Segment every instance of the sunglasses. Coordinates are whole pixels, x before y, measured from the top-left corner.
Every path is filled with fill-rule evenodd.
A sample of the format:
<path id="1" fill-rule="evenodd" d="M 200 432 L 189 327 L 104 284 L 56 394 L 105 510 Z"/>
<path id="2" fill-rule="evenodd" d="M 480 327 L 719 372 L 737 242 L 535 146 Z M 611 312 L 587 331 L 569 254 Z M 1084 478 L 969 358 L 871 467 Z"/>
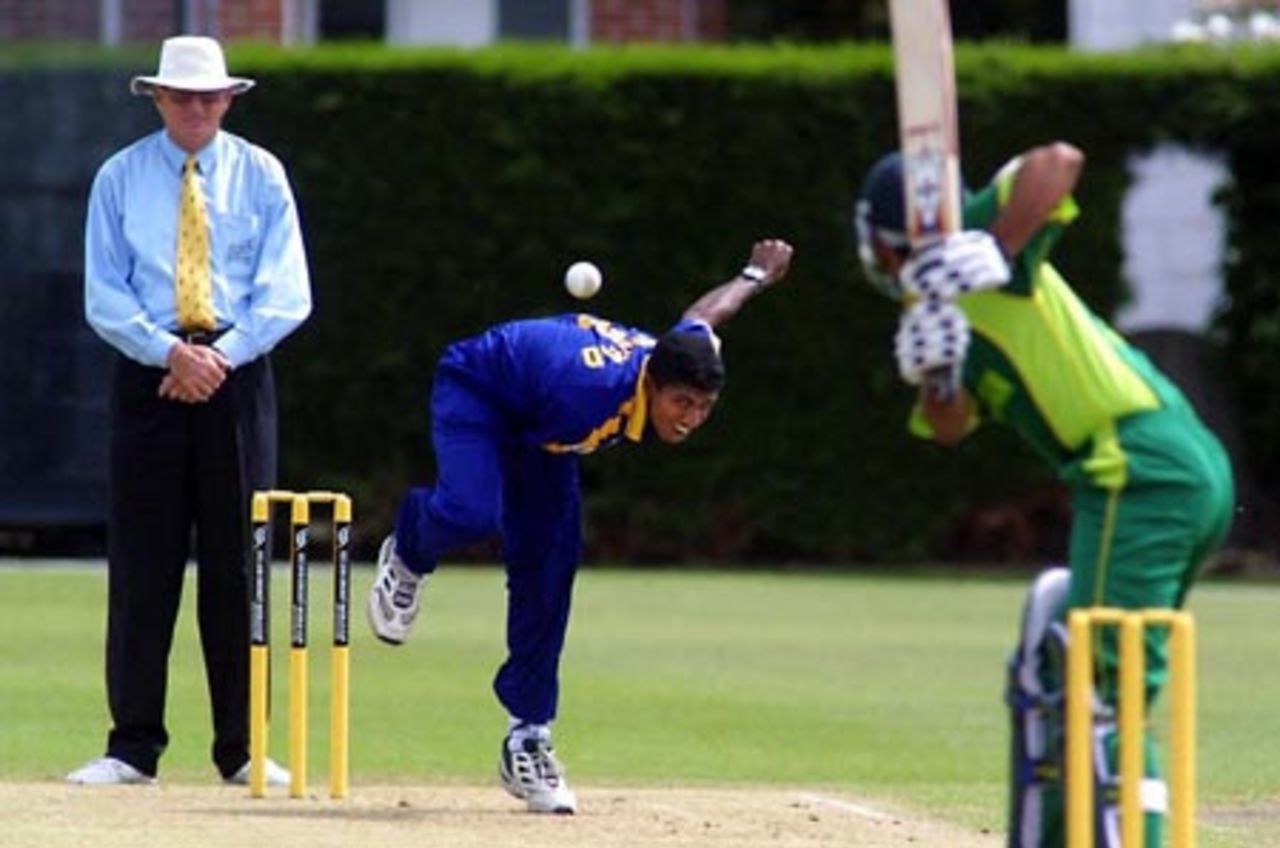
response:
<path id="1" fill-rule="evenodd" d="M 164 99 L 177 105 L 184 106 L 196 100 L 205 105 L 213 105 L 221 102 L 224 97 L 229 97 L 229 92 L 225 90 L 202 92 L 197 92 L 163 88 L 157 88 L 157 93 L 161 93 Z"/>

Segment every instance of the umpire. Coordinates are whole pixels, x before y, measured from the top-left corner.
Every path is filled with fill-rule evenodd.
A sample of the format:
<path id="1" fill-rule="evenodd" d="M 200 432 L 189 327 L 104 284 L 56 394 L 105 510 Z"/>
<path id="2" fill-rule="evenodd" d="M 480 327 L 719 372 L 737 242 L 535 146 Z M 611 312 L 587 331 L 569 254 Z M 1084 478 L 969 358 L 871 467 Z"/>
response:
<path id="1" fill-rule="evenodd" d="M 117 351 L 111 394 L 108 539 L 109 595 L 105 674 L 112 720 L 105 754 L 68 775 L 68 782 L 84 784 L 153 783 L 169 738 L 164 722 L 168 662 L 193 532 L 198 569 L 198 619 L 214 725 L 212 760 L 224 780 L 247 783 L 248 664 L 248 493 L 274 483 L 277 448 L 275 390 L 267 353 L 309 315 L 311 307 L 308 269 L 294 199 L 284 169 L 274 155 L 220 128 L 234 97 L 252 87 L 254 81 L 227 75 L 221 46 L 213 39 L 181 35 L 163 42 L 158 75 L 133 78 L 131 91 L 153 99 L 164 127 L 115 154 L 101 167 L 91 188 L 86 228 L 85 310 L 91 328 Z M 288 783 L 287 771 L 271 763 L 267 777 L 272 784 Z"/>

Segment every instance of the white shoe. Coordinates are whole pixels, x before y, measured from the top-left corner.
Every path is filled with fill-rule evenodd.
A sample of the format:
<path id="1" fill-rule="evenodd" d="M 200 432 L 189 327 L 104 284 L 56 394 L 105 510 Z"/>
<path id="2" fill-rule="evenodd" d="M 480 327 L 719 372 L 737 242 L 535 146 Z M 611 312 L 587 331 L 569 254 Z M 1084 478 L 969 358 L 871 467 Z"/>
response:
<path id="1" fill-rule="evenodd" d="M 382 542 L 377 561 L 378 570 L 370 592 L 367 608 L 370 625 L 379 639 L 393 645 L 402 644 L 408 636 L 419 609 L 419 591 L 426 575 L 418 575 L 409 570 L 397 554 L 394 535 L 390 535 Z"/>
<path id="2" fill-rule="evenodd" d="M 146 775 L 131 765 L 115 757 L 104 756 L 93 760 L 66 776 L 66 781 L 71 784 L 96 785 L 151 784 L 156 783 L 156 778 Z"/>
<path id="3" fill-rule="evenodd" d="M 291 776 L 290 772 L 268 757 L 265 764 L 266 785 L 272 787 L 283 787 L 291 784 Z M 224 782 L 228 784 L 246 786 L 250 783 L 251 762 L 247 762 L 230 777 L 224 778 Z"/>
<path id="4" fill-rule="evenodd" d="M 512 796 L 526 801 L 529 811 L 539 813 L 573 814 L 576 809 L 576 796 L 566 782 L 563 768 L 555 755 L 549 739 L 527 736 L 519 742 L 509 735 L 503 742 L 500 763 L 500 776 L 504 787 Z"/>

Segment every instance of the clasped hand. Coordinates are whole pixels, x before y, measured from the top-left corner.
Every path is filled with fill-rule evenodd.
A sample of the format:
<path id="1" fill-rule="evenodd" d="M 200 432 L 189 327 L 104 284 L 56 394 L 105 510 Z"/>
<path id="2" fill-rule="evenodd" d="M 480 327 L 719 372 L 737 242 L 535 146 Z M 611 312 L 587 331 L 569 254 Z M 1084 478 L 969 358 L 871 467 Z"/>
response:
<path id="1" fill-rule="evenodd" d="M 166 399 L 190 403 L 206 402 L 221 386 L 230 370 L 230 362 L 222 352 L 212 347 L 196 345 L 180 342 L 171 349 L 167 362 L 169 370 L 161 381 L 158 391 L 159 396 Z"/>

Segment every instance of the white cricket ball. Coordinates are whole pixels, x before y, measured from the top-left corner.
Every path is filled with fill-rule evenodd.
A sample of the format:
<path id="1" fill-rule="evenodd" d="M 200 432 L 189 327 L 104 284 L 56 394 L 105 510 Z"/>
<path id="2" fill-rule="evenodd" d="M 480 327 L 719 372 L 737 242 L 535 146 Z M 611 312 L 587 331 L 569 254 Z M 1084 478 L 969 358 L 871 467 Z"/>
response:
<path id="1" fill-rule="evenodd" d="M 581 299 L 587 299 L 592 297 L 601 289 L 603 278 L 600 269 L 594 264 L 588 261 L 578 261 L 569 266 L 565 273 L 564 284 L 568 292 L 575 297 Z"/>

